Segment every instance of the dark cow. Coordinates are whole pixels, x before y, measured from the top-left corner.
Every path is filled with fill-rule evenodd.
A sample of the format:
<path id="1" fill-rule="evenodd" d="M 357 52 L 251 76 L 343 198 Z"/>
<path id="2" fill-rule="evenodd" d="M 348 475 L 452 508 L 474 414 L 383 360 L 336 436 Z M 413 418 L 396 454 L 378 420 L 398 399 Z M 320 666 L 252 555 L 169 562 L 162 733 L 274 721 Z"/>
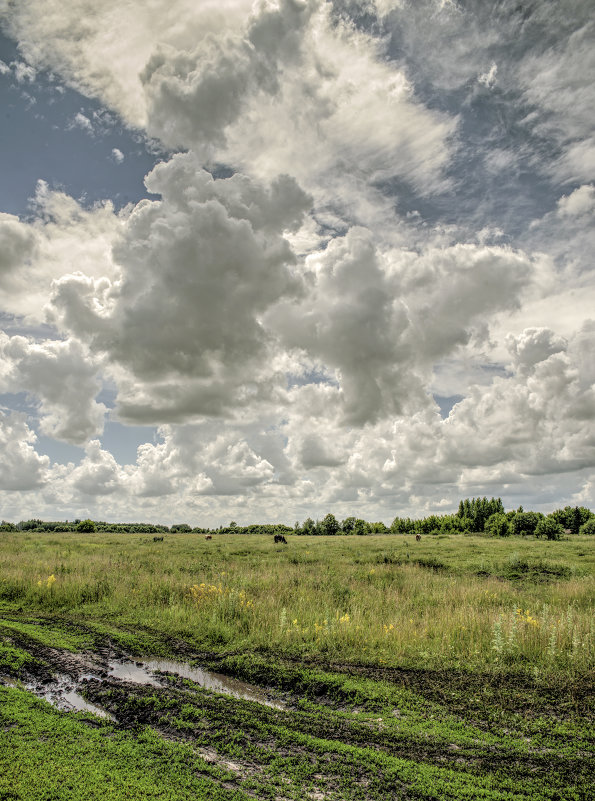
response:
<path id="1" fill-rule="evenodd" d="M 205 539 L 208 540 L 212 540 L 212 535 L 208 534 L 210 535 L 206 535 Z"/>
<path id="2" fill-rule="evenodd" d="M 154 536 L 153 539 L 154 542 L 163 541 L 163 536 Z"/>
<path id="3" fill-rule="evenodd" d="M 421 534 L 417 533 L 419 534 L 416 534 L 416 540 L 417 542 L 421 541 Z"/>
<path id="4" fill-rule="evenodd" d="M 274 537 L 274 542 L 277 543 L 282 543 L 287 544 L 287 540 L 284 536 L 280 534 L 276 534 Z"/>

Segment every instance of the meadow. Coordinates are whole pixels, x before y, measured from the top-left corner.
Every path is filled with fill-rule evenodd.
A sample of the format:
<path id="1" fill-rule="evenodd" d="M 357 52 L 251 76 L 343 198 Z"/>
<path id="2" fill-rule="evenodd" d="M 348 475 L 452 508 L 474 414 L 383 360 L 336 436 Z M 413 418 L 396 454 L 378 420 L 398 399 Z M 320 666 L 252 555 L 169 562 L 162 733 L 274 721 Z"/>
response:
<path id="1" fill-rule="evenodd" d="M 595 538 L 574 536 L 560 541 L 444 535 L 415 538 L 392 535 L 288 537 L 288 545 L 274 544 L 271 536 L 167 534 L 158 542 L 151 535 L 3 532 L 0 549 L 0 674 L 16 686 L 1 686 L 0 755 L 8 772 L 0 782 L 0 798 L 40 798 L 31 746 L 55 732 L 54 749 L 43 746 L 56 770 L 72 770 L 72 754 L 80 750 L 118 776 L 107 797 L 160 798 L 515 798 L 588 799 L 593 771 L 593 676 L 595 664 Z M 91 680 L 84 689 L 91 701 L 113 713 L 115 720 L 90 723 L 88 713 L 62 713 L 23 690 L 29 676 L 51 674 L 65 654 L 98 654 L 108 647 L 131 657 L 175 656 L 259 685 L 282 701 L 282 710 L 219 696 L 172 675 L 165 690 Z M 166 791 L 161 777 L 128 797 L 121 788 L 130 784 L 117 770 L 133 770 L 136 760 L 166 774 L 179 766 Z M 8 738 L 22 753 L 22 764 L 31 766 L 17 778 L 6 751 Z M 94 735 L 98 726 L 112 732 L 109 747 Z M 180 786 L 181 764 L 189 775 Z M 150 754 L 170 754 L 152 762 Z"/>

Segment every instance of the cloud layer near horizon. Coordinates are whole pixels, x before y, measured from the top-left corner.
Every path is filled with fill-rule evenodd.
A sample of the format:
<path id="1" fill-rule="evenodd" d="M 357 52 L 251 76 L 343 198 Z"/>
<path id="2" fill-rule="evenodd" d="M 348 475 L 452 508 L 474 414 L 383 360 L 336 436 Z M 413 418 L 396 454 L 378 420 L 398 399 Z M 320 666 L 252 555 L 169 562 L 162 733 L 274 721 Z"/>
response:
<path id="1" fill-rule="evenodd" d="M 548 509 L 568 502 L 595 505 L 594 221 L 593 91 L 588 68 L 595 33 L 585 3 L 563 19 L 556 3 L 539 2 L 521 18 L 515 4 L 502 3 L 490 19 L 466 5 L 430 0 L 420 3 L 229 2 L 71 3 L 25 0 L 15 7 L 0 0 L 0 19 L 33 71 L 49 70 L 169 149 L 144 180 L 149 198 L 117 211 L 110 201 L 90 207 L 41 182 L 28 219 L 0 213 L 0 281 L 5 332 L 0 334 L 1 443 L 11 469 L 0 472 L 4 517 L 74 517 L 203 522 L 301 519 L 330 511 L 389 521 L 394 515 L 452 509 L 464 495 L 502 495 L 506 502 Z M 139 446 L 135 462 L 120 462 L 101 440 L 108 420 L 156 427 L 156 438 Z M 38 447 L 40 436 L 85 449 L 78 464 L 48 458 Z"/>

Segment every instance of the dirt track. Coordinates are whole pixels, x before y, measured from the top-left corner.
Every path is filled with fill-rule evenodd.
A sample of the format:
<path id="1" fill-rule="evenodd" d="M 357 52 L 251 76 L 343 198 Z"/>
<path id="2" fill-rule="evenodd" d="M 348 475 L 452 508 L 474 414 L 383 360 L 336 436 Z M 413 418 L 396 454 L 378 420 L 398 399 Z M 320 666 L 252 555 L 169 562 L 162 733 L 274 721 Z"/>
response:
<path id="1" fill-rule="evenodd" d="M 283 669 L 273 670 L 262 657 L 249 659 L 193 652 L 186 642 L 167 643 L 180 660 L 200 661 L 205 675 L 215 667 L 226 672 L 236 689 L 235 695 L 212 691 L 174 672 L 151 672 L 141 659 L 131 658 L 108 637 L 74 624 L 71 631 L 94 636 L 92 649 L 75 653 L 43 643 L 29 635 L 9 629 L 0 630 L 5 643 L 27 652 L 31 658 L 16 676 L 33 691 L 68 710 L 67 691 L 111 715 L 112 726 L 135 733 L 148 726 L 170 740 L 188 743 L 203 759 L 226 770 L 255 797 L 291 798 L 343 799 L 422 798 L 407 765 L 455 771 L 465 786 L 473 779 L 501 784 L 519 792 L 527 781 L 545 787 L 588 786 L 593 772 L 593 684 L 586 678 L 565 687 L 549 688 L 521 675 L 501 677 L 449 671 L 422 671 L 341 664 L 304 664 L 285 659 Z M 358 690 L 357 677 L 380 684 L 386 694 L 369 696 Z M 582 742 L 568 752 L 569 732 L 583 730 Z M 550 731 L 544 741 L 542 720 L 557 721 L 559 731 Z M 257 701 L 239 697 L 242 686 L 257 692 Z M 42 627 L 52 628 L 52 619 L 39 620 Z M 527 788 L 528 799 L 536 791 Z"/>

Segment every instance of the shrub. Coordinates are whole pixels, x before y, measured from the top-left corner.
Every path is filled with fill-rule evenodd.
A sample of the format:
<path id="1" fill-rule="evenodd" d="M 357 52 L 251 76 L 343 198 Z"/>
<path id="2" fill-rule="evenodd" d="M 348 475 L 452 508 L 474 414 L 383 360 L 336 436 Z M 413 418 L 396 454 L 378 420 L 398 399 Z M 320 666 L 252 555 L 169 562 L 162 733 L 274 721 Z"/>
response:
<path id="1" fill-rule="evenodd" d="M 89 519 L 80 521 L 77 525 L 77 532 L 89 533 L 97 531 L 96 530 L 95 522 Z"/>
<path id="2" fill-rule="evenodd" d="M 584 535 L 595 535 L 595 517 L 593 517 L 588 520 L 581 526 L 579 530 L 579 534 Z"/>
<path id="3" fill-rule="evenodd" d="M 544 537 L 549 540 L 560 540 L 564 533 L 563 527 L 552 518 L 547 517 L 540 520 L 539 521 L 535 529 L 535 537 Z"/>
<path id="4" fill-rule="evenodd" d="M 526 536 L 533 535 L 539 522 L 543 517 L 542 513 L 518 511 L 511 521 L 511 533 L 514 535 L 519 535 Z"/>
<path id="5" fill-rule="evenodd" d="M 508 519 L 506 515 L 502 513 L 495 513 L 488 518 L 485 524 L 485 532 L 491 536 L 510 536 L 510 527 Z"/>

